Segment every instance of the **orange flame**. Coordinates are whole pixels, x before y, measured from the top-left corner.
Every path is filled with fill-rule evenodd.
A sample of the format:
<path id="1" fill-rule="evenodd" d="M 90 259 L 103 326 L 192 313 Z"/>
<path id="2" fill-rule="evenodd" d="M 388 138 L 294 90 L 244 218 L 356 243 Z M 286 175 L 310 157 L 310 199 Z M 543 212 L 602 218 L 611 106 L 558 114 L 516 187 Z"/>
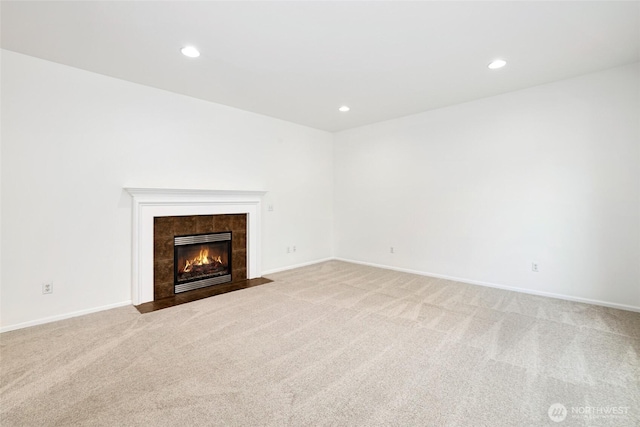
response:
<path id="1" fill-rule="evenodd" d="M 186 264 L 184 268 L 183 267 L 183 272 L 190 272 L 193 268 L 193 266 L 198 266 L 210 264 L 214 262 L 222 263 L 220 255 L 216 258 L 209 258 L 209 253 L 208 249 L 202 249 L 197 257 L 191 260 L 186 260 Z"/>

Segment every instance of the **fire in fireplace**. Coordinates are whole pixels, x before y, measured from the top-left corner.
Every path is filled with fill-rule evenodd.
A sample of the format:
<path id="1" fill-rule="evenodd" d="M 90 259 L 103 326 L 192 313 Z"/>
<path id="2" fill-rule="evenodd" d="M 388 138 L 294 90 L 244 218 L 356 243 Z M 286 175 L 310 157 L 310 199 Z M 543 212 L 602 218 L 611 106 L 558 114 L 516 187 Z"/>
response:
<path id="1" fill-rule="evenodd" d="M 232 281 L 231 272 L 231 246 L 232 232 L 227 232 L 180 236 L 174 236 L 174 292 L 178 293 Z"/>

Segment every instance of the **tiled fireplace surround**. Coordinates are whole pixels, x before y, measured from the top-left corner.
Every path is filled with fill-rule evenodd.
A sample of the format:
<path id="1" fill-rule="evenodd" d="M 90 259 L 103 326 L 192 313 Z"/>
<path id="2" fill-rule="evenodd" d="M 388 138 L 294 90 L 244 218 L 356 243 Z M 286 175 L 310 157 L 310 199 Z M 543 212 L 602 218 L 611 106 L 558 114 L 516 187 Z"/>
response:
<path id="1" fill-rule="evenodd" d="M 247 258 L 246 243 L 246 231 L 247 227 L 246 214 L 225 214 L 221 215 L 171 216 L 154 218 L 154 300 L 174 296 L 174 236 L 231 231 L 232 236 L 231 259 L 231 273 L 233 281 L 245 280 L 247 276 L 246 262 Z"/>
<path id="2" fill-rule="evenodd" d="M 170 291 L 173 295 L 173 250 L 169 257 L 166 237 L 177 230 L 179 234 L 206 232 L 226 231 L 231 227 L 234 241 L 232 249 L 233 280 L 252 279 L 261 277 L 260 256 L 260 224 L 261 202 L 264 191 L 245 191 L 139 188 L 124 188 L 132 197 L 132 301 L 134 305 L 150 302 L 168 295 L 166 273 L 171 275 Z M 156 272 L 156 264 L 168 264 L 171 258 L 171 265 L 160 273 L 160 289 L 153 283 Z M 163 259 L 158 263 L 153 260 L 156 250 L 160 251 Z M 158 223 L 159 238 L 157 244 L 154 231 Z M 245 259 L 242 261 L 243 251 Z"/>

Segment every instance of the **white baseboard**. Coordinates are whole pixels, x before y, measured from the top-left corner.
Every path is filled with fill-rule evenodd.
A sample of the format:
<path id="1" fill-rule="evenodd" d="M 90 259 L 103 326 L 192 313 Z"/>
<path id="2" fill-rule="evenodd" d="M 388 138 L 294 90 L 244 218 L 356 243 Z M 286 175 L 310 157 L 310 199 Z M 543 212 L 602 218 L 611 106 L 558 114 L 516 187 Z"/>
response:
<path id="1" fill-rule="evenodd" d="M 125 306 L 132 304 L 131 300 L 107 305 L 63 314 L 54 316 L 47 317 L 30 321 L 7 326 L 0 327 L 0 333 L 48 323 L 93 313 L 97 312 Z"/>
<path id="2" fill-rule="evenodd" d="M 325 258 L 299 264 L 283 267 L 268 270 L 262 272 L 262 276 L 275 273 L 294 269 L 303 267 L 320 263 L 333 260 L 336 258 L 330 257 L 327 258 Z"/>
<path id="3" fill-rule="evenodd" d="M 26 322 L 0 327 L 0 333 L 21 329 L 29 327 L 53 322 L 106 310 L 125 306 L 132 305 L 132 300 L 112 304 L 63 314 L 59 315 L 42 318 Z M 334 258 L 325 258 L 308 262 L 280 268 L 273 269 L 263 272 L 262 275 L 274 273 L 293 269 L 328 261 Z"/>
<path id="4" fill-rule="evenodd" d="M 360 261 L 337 257 L 334 257 L 335 260 L 368 266 L 425 276 L 439 278 L 470 284 L 500 289 L 517 292 L 534 295 L 548 297 L 570 301 L 583 303 L 636 312 L 640 312 L 640 307 L 603 301 L 565 295 L 510 286 L 497 284 L 469 279 L 450 276 L 434 273 L 420 271 L 378 264 Z"/>
<path id="5" fill-rule="evenodd" d="M 337 257 L 326 258 L 289 266 L 267 270 L 262 273 L 263 276 L 270 274 L 294 269 L 329 261 L 334 260 L 380 268 L 424 276 L 438 278 L 471 284 L 528 294 L 547 297 L 613 308 L 635 312 L 640 312 L 640 307 L 603 301 L 571 296 L 516 287 L 439 274 L 391 266 Z M 16 330 L 24 328 L 53 322 L 120 307 L 131 305 L 133 301 L 129 300 L 117 303 L 39 319 L 7 326 L 0 327 L 0 333 Z"/>

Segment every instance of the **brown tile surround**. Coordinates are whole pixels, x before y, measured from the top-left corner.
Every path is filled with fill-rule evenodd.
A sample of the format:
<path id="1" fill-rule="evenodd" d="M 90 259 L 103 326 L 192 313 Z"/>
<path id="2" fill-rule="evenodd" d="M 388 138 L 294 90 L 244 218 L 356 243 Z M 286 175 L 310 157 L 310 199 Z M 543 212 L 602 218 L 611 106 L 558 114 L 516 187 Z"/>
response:
<path id="1" fill-rule="evenodd" d="M 247 280 L 247 273 L 246 269 L 247 259 L 246 247 L 247 243 L 246 237 L 247 227 L 246 214 L 227 214 L 223 215 L 176 216 L 168 217 L 154 217 L 154 301 L 174 297 L 174 253 L 173 242 L 174 236 L 232 231 L 232 262 L 231 271 L 233 283 Z M 179 294 L 185 295 L 199 290 L 194 290 Z"/>

